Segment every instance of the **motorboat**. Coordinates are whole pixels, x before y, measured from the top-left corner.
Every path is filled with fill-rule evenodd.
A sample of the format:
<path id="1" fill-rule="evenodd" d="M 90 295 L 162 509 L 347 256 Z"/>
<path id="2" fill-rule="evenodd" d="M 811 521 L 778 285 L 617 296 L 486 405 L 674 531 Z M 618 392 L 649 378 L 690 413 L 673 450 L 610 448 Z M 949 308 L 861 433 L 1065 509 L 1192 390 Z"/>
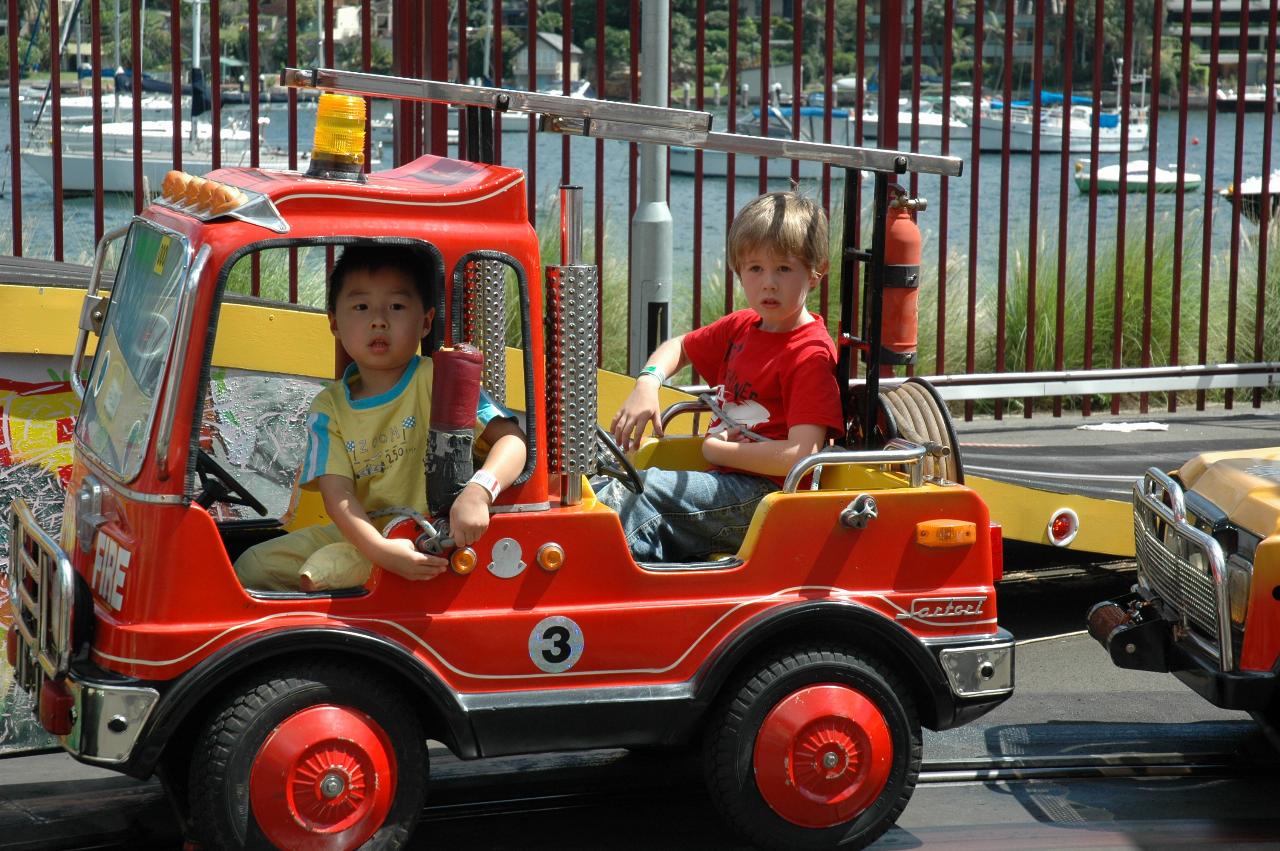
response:
<path id="1" fill-rule="evenodd" d="M 900 98 L 898 105 L 898 136 L 900 143 L 912 139 L 913 123 L 918 126 L 918 139 L 942 139 L 943 114 L 935 109 L 933 101 L 921 101 L 918 108 L 913 111 L 910 98 Z M 969 124 L 957 117 L 954 111 L 948 118 L 949 139 L 971 139 L 971 129 Z M 863 133 L 865 137 L 878 138 L 878 113 L 874 110 L 865 110 L 862 116 Z"/>
<path id="2" fill-rule="evenodd" d="M 90 94 L 70 94 L 63 93 L 59 101 L 62 120 L 92 121 L 95 117 L 95 99 L 98 105 L 97 118 L 104 120 L 123 120 L 133 116 L 134 102 L 132 93 L 105 93 L 96 99 Z M 19 114 L 24 122 L 31 123 L 37 119 L 50 120 L 52 115 L 52 93 L 46 101 L 43 89 L 25 91 L 20 95 Z M 160 120 L 173 117 L 172 95 L 144 92 L 140 96 L 140 109 L 143 120 Z M 182 96 L 180 104 L 182 111 L 187 114 L 190 110 L 190 96 Z"/>
<path id="3" fill-rule="evenodd" d="M 1200 174 L 1184 171 L 1180 176 L 1177 171 L 1157 167 L 1152 172 L 1146 159 L 1139 159 L 1128 162 L 1122 176 L 1119 164 L 1111 164 L 1099 167 L 1096 176 L 1092 175 L 1083 161 L 1076 161 L 1074 179 L 1081 192 L 1089 192 L 1091 187 L 1096 184 L 1098 193 L 1109 194 L 1118 194 L 1122 192 L 1145 193 L 1150 185 L 1154 184 L 1156 193 L 1173 193 L 1198 189 L 1203 182 Z"/>
<path id="4" fill-rule="evenodd" d="M 1265 197 L 1269 203 L 1269 216 L 1273 222 L 1280 207 L 1280 168 L 1270 174 L 1265 192 L 1263 188 L 1263 178 L 1259 176 L 1250 177 L 1242 181 L 1239 187 L 1229 185 L 1218 193 L 1230 202 L 1239 204 L 1242 215 L 1254 222 L 1259 221 Z"/>
<path id="5" fill-rule="evenodd" d="M 97 192 L 134 193 L 133 152 L 102 157 L 102 184 L 95 184 L 94 167 L 95 160 L 92 150 L 63 150 L 61 158 L 61 184 L 64 195 L 87 195 Z M 172 148 L 162 151 L 143 151 L 141 157 L 143 175 L 153 191 L 158 191 L 166 174 L 173 169 Z M 52 186 L 53 182 L 53 154 L 51 149 L 24 149 L 21 154 L 24 164 Z M 212 154 L 207 151 L 183 152 L 182 169 L 191 175 L 202 175 L 213 170 Z M 267 168 L 288 169 L 288 155 L 281 151 L 264 150 L 259 153 L 259 165 Z M 246 148 L 232 153 L 223 152 L 219 167 L 246 166 L 252 161 L 250 151 Z M 305 170 L 310 153 L 298 154 L 298 168 Z"/>
<path id="6" fill-rule="evenodd" d="M 1120 111 L 1095 111 L 1091 99 L 1073 97 L 1070 104 L 1065 103 L 1061 95 L 1042 91 L 1038 132 L 1040 153 L 1061 153 L 1064 125 L 1069 123 L 1069 153 L 1091 152 L 1093 133 L 1096 125 L 1099 153 L 1119 153 L 1125 140 Z M 1037 132 L 1032 101 L 1011 101 L 1007 106 L 999 100 L 985 99 L 979 110 L 980 142 L 981 151 L 1003 151 L 1003 130 L 1007 114 L 1010 128 L 1009 150 L 1013 152 L 1031 152 Z M 1150 138 L 1146 107 L 1131 108 L 1127 131 L 1127 148 L 1130 153 L 1144 151 Z"/>
<path id="7" fill-rule="evenodd" d="M 800 108 L 799 138 L 803 141 L 824 141 L 824 108 L 808 106 Z M 796 135 L 793 109 L 783 109 L 775 105 L 769 107 L 767 133 L 768 138 L 794 139 Z M 669 146 L 670 171 L 674 174 L 695 175 L 695 149 L 682 146 Z M 850 112 L 843 109 L 832 109 L 832 144 L 851 145 L 853 130 Z M 703 150 L 702 175 L 706 177 L 726 177 L 728 172 L 728 156 L 724 151 Z M 735 156 L 734 172 L 737 177 L 747 178 L 758 177 L 760 173 L 760 158 L 741 154 Z M 769 179 L 782 180 L 791 178 L 793 161 L 779 158 L 770 158 L 767 166 Z M 757 108 L 737 124 L 737 133 L 761 136 L 761 111 Z M 822 179 L 822 165 L 811 161 L 801 161 L 798 176 L 807 179 Z M 834 179 L 843 179 L 844 169 L 834 168 L 829 170 Z"/>
<path id="8" fill-rule="evenodd" d="M 1243 101 L 1244 112 L 1264 112 L 1269 99 L 1272 103 L 1278 103 L 1277 90 L 1273 89 L 1268 98 L 1268 88 L 1264 85 L 1252 85 L 1244 87 L 1243 93 L 1236 89 L 1226 88 L 1216 89 L 1215 104 L 1217 112 L 1236 112 L 1238 104 Z"/>

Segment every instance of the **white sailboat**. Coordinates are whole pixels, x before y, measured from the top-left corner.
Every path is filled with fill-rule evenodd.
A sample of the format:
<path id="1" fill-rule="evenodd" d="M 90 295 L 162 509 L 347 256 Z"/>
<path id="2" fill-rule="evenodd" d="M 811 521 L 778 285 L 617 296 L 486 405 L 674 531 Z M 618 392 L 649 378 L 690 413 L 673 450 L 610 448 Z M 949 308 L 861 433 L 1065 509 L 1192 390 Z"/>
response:
<path id="1" fill-rule="evenodd" d="M 913 111 L 910 99 L 900 97 L 898 108 L 898 137 L 900 142 L 909 142 L 912 137 L 913 118 L 918 130 L 918 139 L 942 139 L 943 115 L 935 109 L 934 104 L 929 101 L 921 101 L 919 108 Z M 966 122 L 957 117 L 954 112 L 948 117 L 949 139 L 971 139 L 971 128 Z M 872 109 L 863 112 L 862 119 L 864 136 L 870 138 L 878 138 L 878 113 Z"/>
<path id="2" fill-rule="evenodd" d="M 801 107 L 800 139 L 804 141 L 823 141 L 823 109 L 818 107 Z M 794 138 L 792 110 L 770 105 L 767 133 L 769 138 Z M 673 174 L 695 175 L 695 149 L 683 146 L 670 146 L 669 151 L 670 169 Z M 850 113 L 842 109 L 832 109 L 832 144 L 850 145 L 853 134 Z M 728 172 L 728 156 L 724 151 L 704 150 L 702 173 L 704 177 L 726 177 Z M 758 177 L 760 172 L 760 157 L 735 155 L 734 176 L 745 178 Z M 768 162 L 768 178 L 778 180 L 791 179 L 793 161 L 779 158 L 770 158 Z M 739 122 L 737 132 L 749 135 L 761 135 L 760 114 L 758 108 L 746 119 Z M 810 161 L 800 161 L 799 176 L 806 179 L 820 179 L 822 175 L 822 164 Z M 844 179 L 844 169 L 834 168 L 829 171 L 835 181 Z"/>

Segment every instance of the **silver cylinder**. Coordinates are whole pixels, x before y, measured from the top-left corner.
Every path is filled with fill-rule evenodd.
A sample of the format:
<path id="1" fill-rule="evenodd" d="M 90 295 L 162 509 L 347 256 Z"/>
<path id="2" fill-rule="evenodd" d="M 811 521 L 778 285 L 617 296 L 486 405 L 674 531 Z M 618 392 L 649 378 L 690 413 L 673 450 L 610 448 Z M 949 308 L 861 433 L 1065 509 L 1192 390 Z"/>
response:
<path id="1" fill-rule="evenodd" d="M 583 241 L 583 190 L 581 186 L 571 185 L 560 185 L 560 206 L 561 266 L 574 266 L 581 265 Z"/>

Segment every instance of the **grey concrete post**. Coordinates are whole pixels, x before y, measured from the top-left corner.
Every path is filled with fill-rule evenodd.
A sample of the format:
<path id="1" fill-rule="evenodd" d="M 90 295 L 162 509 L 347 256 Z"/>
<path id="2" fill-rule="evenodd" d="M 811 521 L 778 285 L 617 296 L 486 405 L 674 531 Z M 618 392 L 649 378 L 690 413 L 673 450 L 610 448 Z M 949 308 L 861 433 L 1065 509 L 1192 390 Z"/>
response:
<path id="1" fill-rule="evenodd" d="M 666 196 L 667 149 L 662 145 L 642 144 L 640 148 L 640 192 L 632 224 L 632 257 L 629 294 L 631 328 L 628 363 L 630 373 L 636 373 L 654 349 L 669 336 L 669 317 L 672 286 L 672 219 Z M 641 103 L 666 107 L 669 82 L 667 59 L 668 49 L 669 0 L 642 0 L 641 65 Z"/>

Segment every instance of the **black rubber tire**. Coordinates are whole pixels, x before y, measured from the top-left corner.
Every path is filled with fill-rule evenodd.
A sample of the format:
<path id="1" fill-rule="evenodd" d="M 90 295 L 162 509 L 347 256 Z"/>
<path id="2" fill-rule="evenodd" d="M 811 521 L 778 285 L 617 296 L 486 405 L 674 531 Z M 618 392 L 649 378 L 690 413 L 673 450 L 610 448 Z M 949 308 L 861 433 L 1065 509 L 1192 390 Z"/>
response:
<path id="1" fill-rule="evenodd" d="M 725 822 L 753 845 L 767 849 L 799 849 L 862 848 L 878 839 L 896 820 L 910 800 L 919 774 L 922 750 L 920 724 L 907 687 L 880 662 L 851 648 L 800 646 L 770 656 L 728 690 L 710 720 L 704 746 L 704 768 L 711 797 Z M 804 828 L 778 815 L 763 798 L 757 786 L 752 763 L 756 737 L 765 718 L 778 702 L 802 687 L 826 683 L 850 685 L 874 702 L 887 721 L 895 752 L 889 777 L 879 796 L 855 818 L 827 828 Z"/>
<path id="2" fill-rule="evenodd" d="M 383 679 L 342 663 L 276 667 L 241 682 L 215 706 L 195 738 L 190 773 L 190 838 L 209 849 L 269 849 L 275 847 L 258 826 L 248 799 L 249 774 L 256 755 L 269 733 L 292 714 L 312 706 L 327 704 L 359 709 L 381 725 L 394 747 L 397 770 L 396 796 L 385 821 L 362 847 L 384 851 L 403 847 L 413 833 L 426 796 L 428 773 L 426 741 L 419 719 L 404 696 Z"/>

